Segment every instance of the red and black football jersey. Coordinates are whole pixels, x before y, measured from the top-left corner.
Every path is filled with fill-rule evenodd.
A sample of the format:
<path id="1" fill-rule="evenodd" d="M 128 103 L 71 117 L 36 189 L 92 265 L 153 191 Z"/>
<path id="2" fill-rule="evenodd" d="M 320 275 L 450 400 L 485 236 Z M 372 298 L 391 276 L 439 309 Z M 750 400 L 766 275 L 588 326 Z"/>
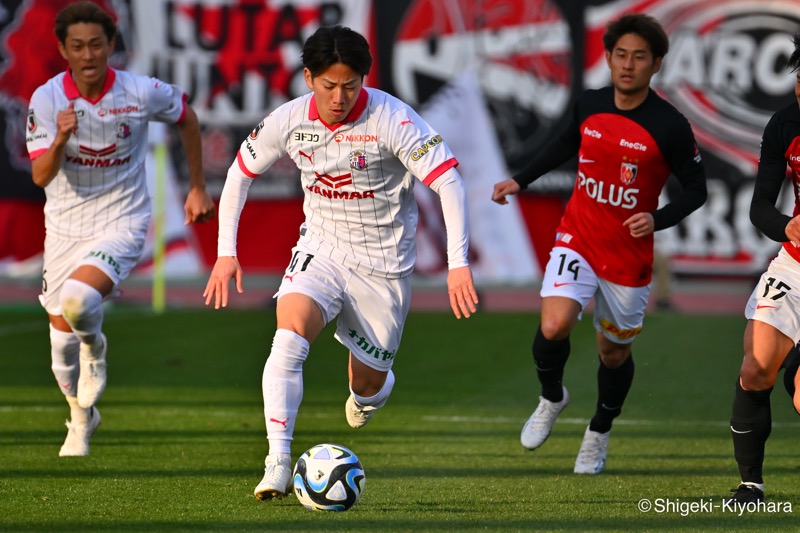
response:
<path id="1" fill-rule="evenodd" d="M 634 239 L 623 222 L 636 213 L 647 212 L 653 214 L 656 230 L 673 226 L 704 203 L 707 194 L 703 164 L 689 122 L 674 107 L 651 90 L 643 103 L 633 110 L 620 110 L 615 107 L 613 86 L 597 90 L 586 91 L 576 102 L 572 119 L 566 130 L 541 150 L 541 155 L 513 177 L 523 188 L 540 176 L 578 155 L 578 173 L 573 192 L 557 230 L 556 245 L 574 249 L 586 259 L 600 278 L 626 286 L 645 286 L 651 281 L 653 254 L 653 235 Z M 662 190 L 671 173 L 676 176 L 682 187 L 681 193 L 660 209 L 657 204 Z"/>
<path id="2" fill-rule="evenodd" d="M 750 212 L 751 222 L 768 237 L 778 242 L 782 242 L 785 249 L 795 260 L 800 261 L 800 250 L 788 242 L 785 229 L 791 218 L 800 214 L 800 107 L 796 101 L 773 115 L 766 127 L 762 138 L 761 153 Z M 781 213 L 776 205 L 780 191 L 787 176 L 787 169 L 793 185 L 795 204 L 792 216 Z"/>

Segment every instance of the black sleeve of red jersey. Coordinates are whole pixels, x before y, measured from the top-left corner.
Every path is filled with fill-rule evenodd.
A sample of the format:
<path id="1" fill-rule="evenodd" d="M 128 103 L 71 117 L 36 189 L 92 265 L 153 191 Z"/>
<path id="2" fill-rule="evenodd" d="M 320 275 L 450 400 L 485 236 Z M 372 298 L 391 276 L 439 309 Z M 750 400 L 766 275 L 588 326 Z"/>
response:
<path id="1" fill-rule="evenodd" d="M 780 212 L 776 206 L 778 197 L 786 176 L 787 162 L 784 155 L 783 147 L 789 145 L 783 140 L 780 126 L 781 122 L 777 114 L 772 117 L 765 130 L 762 138 L 761 153 L 750 209 L 750 218 L 752 223 L 769 238 L 778 242 L 784 242 L 788 240 L 784 229 L 792 218 Z"/>
<path id="2" fill-rule="evenodd" d="M 580 125 L 578 117 L 578 104 L 576 103 L 573 109 L 573 115 L 568 125 L 560 134 L 553 138 L 540 149 L 538 154 L 534 155 L 529 163 L 511 177 L 523 189 L 540 177 L 550 171 L 565 163 L 577 155 L 580 145 Z"/>
<path id="3" fill-rule="evenodd" d="M 669 136 L 670 145 L 666 152 L 670 169 L 681 184 L 681 193 L 671 198 L 669 203 L 652 213 L 656 231 L 674 226 L 705 203 L 707 196 L 706 180 L 704 167 L 690 125 L 684 117 L 680 117 L 675 123 L 674 130 Z"/>

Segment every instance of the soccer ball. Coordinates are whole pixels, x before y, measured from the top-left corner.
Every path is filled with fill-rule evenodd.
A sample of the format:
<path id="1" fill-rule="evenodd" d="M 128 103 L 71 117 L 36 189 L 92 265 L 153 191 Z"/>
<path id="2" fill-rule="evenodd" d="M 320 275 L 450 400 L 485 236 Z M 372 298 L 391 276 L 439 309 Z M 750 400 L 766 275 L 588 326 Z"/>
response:
<path id="1" fill-rule="evenodd" d="M 310 510 L 346 511 L 358 502 L 365 488 L 365 475 L 363 467 L 356 455 L 346 447 L 335 444 L 319 444 L 311 448 L 301 455 L 295 466 L 293 475 L 294 493 L 300 503 Z"/>

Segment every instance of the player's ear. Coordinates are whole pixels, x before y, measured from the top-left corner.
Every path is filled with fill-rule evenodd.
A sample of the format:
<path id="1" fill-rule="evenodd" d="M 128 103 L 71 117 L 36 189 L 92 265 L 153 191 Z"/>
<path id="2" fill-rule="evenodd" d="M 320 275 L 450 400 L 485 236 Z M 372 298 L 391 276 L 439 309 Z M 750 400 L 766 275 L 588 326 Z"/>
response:
<path id="1" fill-rule="evenodd" d="M 66 51 L 65 44 L 60 41 L 58 41 L 58 49 L 60 54 L 64 60 L 68 60 L 68 57 Z"/>
<path id="2" fill-rule="evenodd" d="M 653 68 L 652 74 L 655 74 L 660 71 L 661 66 L 663 61 L 663 57 L 658 57 L 660 58 L 655 58 Z"/>
<path id="3" fill-rule="evenodd" d="M 313 80 L 311 72 L 308 68 L 304 68 L 304 77 L 308 88 L 313 90 Z"/>

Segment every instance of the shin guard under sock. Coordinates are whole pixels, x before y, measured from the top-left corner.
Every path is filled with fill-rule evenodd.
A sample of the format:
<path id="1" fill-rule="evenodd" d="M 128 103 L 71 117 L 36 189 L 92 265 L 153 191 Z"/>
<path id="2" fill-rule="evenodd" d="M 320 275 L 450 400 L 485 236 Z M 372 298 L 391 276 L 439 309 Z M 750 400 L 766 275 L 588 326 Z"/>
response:
<path id="1" fill-rule="evenodd" d="M 563 400 L 563 393 L 562 384 L 565 365 L 570 353 L 570 342 L 569 337 L 561 340 L 548 340 L 543 334 L 539 326 L 535 336 L 532 347 L 533 356 L 542 390 L 542 397 L 552 402 L 559 402 Z"/>
<path id="2" fill-rule="evenodd" d="M 772 388 L 760 391 L 747 391 L 742 388 L 737 378 L 730 426 L 734 449 L 734 456 L 738 464 L 742 482 L 763 483 L 762 470 L 763 465 L 765 444 L 771 432 L 771 415 L 770 396 Z"/>

